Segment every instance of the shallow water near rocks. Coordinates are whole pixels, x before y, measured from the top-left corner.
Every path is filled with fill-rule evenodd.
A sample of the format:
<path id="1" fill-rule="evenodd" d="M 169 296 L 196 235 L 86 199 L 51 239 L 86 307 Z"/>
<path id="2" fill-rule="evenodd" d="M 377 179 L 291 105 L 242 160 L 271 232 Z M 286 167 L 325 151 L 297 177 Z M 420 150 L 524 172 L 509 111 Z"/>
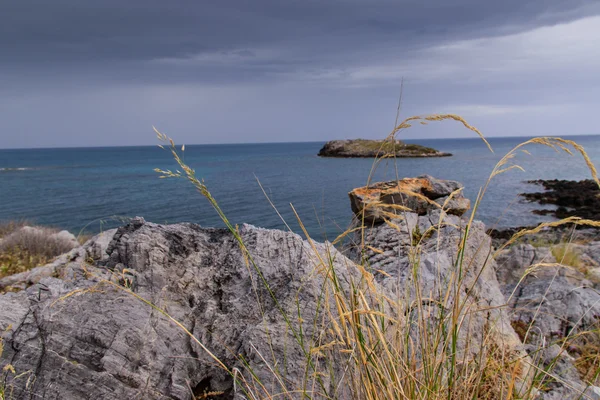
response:
<path id="1" fill-rule="evenodd" d="M 140 147 L 0 150 L 0 220 L 27 218 L 39 224 L 56 226 L 77 233 L 82 229 L 93 232 L 119 225 L 111 216 L 129 217 L 142 216 L 147 220 L 159 223 L 194 222 L 206 226 L 223 226 L 211 205 L 184 180 L 159 179 L 153 168 L 175 169 L 176 165 L 168 153 L 154 146 Z M 370 159 L 328 159 L 315 156 L 325 142 L 302 143 L 243 144 L 231 145 L 186 145 L 185 160 L 205 182 L 233 224 L 248 223 L 267 228 L 286 229 L 284 224 L 270 205 L 257 182 L 257 177 L 270 198 L 293 230 L 301 232 L 290 205 L 292 203 L 310 234 L 317 239 L 333 239 L 349 225 L 351 213 L 347 192 L 366 183 L 374 160 Z M 525 168 L 525 172 L 515 170 L 495 178 L 476 216 L 490 226 L 497 224 L 501 227 L 529 225 L 551 218 L 532 214 L 532 210 L 542 206 L 524 202 L 518 193 L 539 191 L 541 188 L 523 182 L 530 179 L 588 179 L 590 174 L 581 156 L 567 156 L 539 146 L 528 146 L 532 155 L 520 154 L 516 161 Z M 465 196 L 474 200 L 498 160 L 513 147 L 527 138 L 490 138 L 495 153 L 491 153 L 480 139 L 450 139 L 406 140 L 452 153 L 453 157 L 402 159 L 396 161 L 398 177 L 411 177 L 426 174 L 439 178 L 457 180 L 465 184 Z M 596 165 L 600 165 L 600 136 L 569 137 L 582 144 Z M 396 179 L 393 161 L 381 163 L 376 174 L 376 180 Z"/>

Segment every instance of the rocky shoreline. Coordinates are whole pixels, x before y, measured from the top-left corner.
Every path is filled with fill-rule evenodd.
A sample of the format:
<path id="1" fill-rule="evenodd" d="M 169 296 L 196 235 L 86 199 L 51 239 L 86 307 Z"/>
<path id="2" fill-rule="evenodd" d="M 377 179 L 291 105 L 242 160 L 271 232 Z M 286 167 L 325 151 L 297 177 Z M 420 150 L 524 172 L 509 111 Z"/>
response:
<path id="1" fill-rule="evenodd" d="M 528 183 L 543 186 L 546 191 L 542 192 L 526 193 L 519 194 L 528 201 L 543 204 L 549 204 L 558 206 L 555 210 L 536 210 L 535 213 L 542 215 L 551 215 L 560 219 L 575 216 L 586 219 L 600 220 L 600 189 L 595 181 L 591 180 L 574 181 L 562 180 L 538 180 L 528 181 Z"/>
<path id="2" fill-rule="evenodd" d="M 528 192 L 519 194 L 527 201 L 538 203 L 542 205 L 555 205 L 556 209 L 548 209 L 534 210 L 533 213 L 541 215 L 550 215 L 558 219 L 572 217 L 600 221 L 600 190 L 596 182 L 592 180 L 573 181 L 563 180 L 533 180 L 526 183 L 542 186 L 547 190 L 543 192 Z M 547 228 L 533 237 L 523 238 L 521 242 L 536 242 L 557 243 L 568 239 L 586 242 L 600 240 L 600 228 L 580 226 L 575 229 L 572 225 Z M 494 241 L 495 245 L 499 245 L 521 230 L 535 228 L 535 226 L 520 226 L 516 227 L 489 230 L 488 233 Z"/>
<path id="3" fill-rule="evenodd" d="M 0 280 L 0 330 L 4 345 L 0 357 L 0 367 L 4 372 L 3 388 L 16 398 L 115 399 L 131 398 L 191 400 L 212 393 L 210 398 L 241 399 L 231 370 L 250 383 L 258 379 L 268 393 L 281 392 L 281 382 L 273 377 L 273 364 L 284 373 L 285 385 L 293 390 L 303 386 L 308 353 L 312 364 L 317 366 L 324 388 L 334 388 L 324 398 L 351 399 L 350 385 L 340 385 L 337 377 L 348 375 L 348 350 L 327 321 L 315 318 L 315 312 L 324 308 L 335 318 L 342 318 L 333 297 L 322 298 L 328 274 L 316 272 L 323 259 L 335 274 L 336 295 L 349 295 L 366 285 L 386 299 L 398 300 L 381 307 L 395 316 L 385 328 L 406 331 L 409 354 L 420 354 L 423 332 L 415 320 L 447 321 L 450 310 L 459 309 L 456 350 L 459 359 L 468 361 L 490 356 L 486 349 L 501 349 L 518 381 L 526 384 L 538 369 L 548 369 L 553 376 L 524 397 L 546 399 L 600 399 L 600 388 L 594 374 L 600 341 L 582 333 L 597 330 L 600 317 L 600 241 L 594 239 L 571 250 L 579 255 L 577 265 L 559 265 L 567 260 L 552 247 L 518 244 L 497 253 L 483 223 L 474 221 L 465 240 L 467 221 L 463 216 L 471 204 L 461 193 L 461 183 L 421 176 L 354 189 L 349 195 L 355 218 L 348 242 L 338 250 L 328 243 L 309 242 L 293 233 L 241 225 L 237 231 L 248 253 L 243 253 L 234 235 L 226 229 L 205 228 L 195 224 L 157 225 L 138 217 L 119 229 L 104 232 L 46 265 Z M 302 328 L 303 337 L 341 347 L 342 351 L 308 350 L 295 338 L 281 312 L 289 313 Z M 457 276 L 457 248 L 464 267 L 456 290 L 448 291 Z M 151 303 L 168 313 L 180 326 L 147 304 Z M 528 272 L 541 262 L 548 265 L 533 274 Z M 271 284 L 269 291 L 259 284 L 263 279 Z M 221 365 L 206 352 L 208 348 Z"/>
<path id="4" fill-rule="evenodd" d="M 386 140 L 377 140 L 355 139 L 353 140 L 336 140 L 327 142 L 319 151 L 318 156 L 323 157 L 350 158 L 371 158 L 387 156 L 389 157 L 406 158 L 435 157 L 442 157 L 453 156 L 449 153 L 445 153 L 429 147 L 415 144 L 407 144 L 397 140 L 393 142 Z"/>

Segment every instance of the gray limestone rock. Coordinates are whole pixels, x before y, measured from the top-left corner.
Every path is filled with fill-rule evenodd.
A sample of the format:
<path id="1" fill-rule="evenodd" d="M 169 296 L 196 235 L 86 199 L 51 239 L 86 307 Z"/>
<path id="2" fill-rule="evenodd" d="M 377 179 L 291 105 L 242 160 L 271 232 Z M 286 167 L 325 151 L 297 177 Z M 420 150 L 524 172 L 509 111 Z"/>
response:
<path id="1" fill-rule="evenodd" d="M 366 280 L 402 307 L 394 323 L 406 328 L 413 341 L 406 345 L 418 356 L 423 330 L 447 320 L 459 304 L 458 358 L 476 360 L 486 348 L 478 345 L 486 338 L 523 364 L 523 382 L 531 377 L 527 366 L 533 359 L 548 364 L 558 356 L 554 372 L 560 379 L 539 392 L 543 399 L 576 398 L 584 391 L 584 398 L 598 398 L 598 387 L 585 385 L 574 366 L 572 350 L 557 351 L 556 343 L 569 335 L 594 327 L 600 317 L 600 296 L 581 272 L 555 267 L 540 270 L 517 285 L 526 269 L 537 262 L 555 262 L 549 250 L 525 245 L 514 246 L 493 259 L 490 239 L 482 222 L 473 222 L 462 252 L 457 252 L 465 234 L 466 221 L 460 217 L 468 208 L 468 200 L 459 195 L 448 202 L 445 212 L 438 208 L 461 184 L 426 176 L 394 182 L 354 190 L 350 195 L 353 211 L 359 216 L 363 210 L 372 221 L 361 236 L 358 232 L 343 254 L 328 244 L 310 243 L 291 233 L 243 225 L 238 229 L 254 265 L 229 230 L 204 228 L 194 224 L 156 225 L 137 218 L 117 230 L 104 232 L 47 265 L 0 280 L 0 288 L 22 289 L 14 293 L 0 294 L 0 331 L 3 341 L 0 368 L 4 373 L 2 387 L 15 399 L 191 399 L 209 392 L 222 392 L 221 398 L 246 398 L 237 379 L 260 379 L 271 393 L 300 387 L 307 374 L 320 376 L 316 389 L 325 398 L 349 399 L 348 387 L 336 384 L 347 369 L 341 354 L 325 357 L 306 352 L 314 343 L 331 343 L 330 326 L 313 316 L 324 307 L 336 314 L 332 296 L 324 296 L 324 265 L 336 272 L 338 289 L 347 295 Z M 391 205 L 410 205 L 415 212 L 380 214 L 371 205 L 376 202 Z M 535 332 L 524 346 L 514 323 L 534 326 Z M 592 260 L 597 260 L 600 246 L 594 243 L 580 250 Z M 417 307 L 425 318 L 426 324 L 416 322 Z M 284 384 L 274 377 L 274 369 L 286 378 Z M 354 262 L 365 263 L 367 271 L 357 268 Z M 404 189 L 425 197 L 407 196 Z M 221 367 L 210 354 L 222 361 Z"/>
<path id="2" fill-rule="evenodd" d="M 585 331 L 597 329 L 600 316 L 600 295 L 583 273 L 569 266 L 552 266 L 532 267 L 539 263 L 557 263 L 549 248 L 535 247 L 529 244 L 518 244 L 501 252 L 497 258 L 496 273 L 511 311 L 510 315 L 513 323 L 522 327 L 521 335 L 526 336 L 528 349 L 532 352 L 532 357 L 537 357 L 541 351 L 543 355 L 543 364 L 547 366 L 552 364 L 552 372 L 557 378 L 554 382 L 551 378 L 543 395 L 543 399 L 578 399 L 584 391 L 584 398 L 598 398 L 594 389 L 582 381 L 574 364 L 578 343 L 578 334 Z M 566 338 L 570 344 L 562 349 L 558 358 L 557 348 Z"/>
<path id="3" fill-rule="evenodd" d="M 86 242 L 83 247 L 86 249 L 87 256 L 97 262 L 103 263 L 109 260 L 109 256 L 107 250 L 109 245 L 117 231 L 117 229 L 110 229 L 99 234 L 93 237 Z"/>
<path id="4" fill-rule="evenodd" d="M 556 263 L 555 259 L 548 248 L 539 247 L 535 247 L 530 244 L 519 244 L 501 252 L 496 258 L 496 276 L 501 285 L 516 285 L 529 267 L 536 264 L 543 263 Z M 539 271 L 546 275 L 553 274 L 556 268 L 550 270 L 543 268 Z"/>
<path id="5" fill-rule="evenodd" d="M 462 257 L 457 250 L 464 231 L 465 221 L 458 216 L 442 214 L 438 209 L 423 215 L 409 213 L 383 224 L 365 227 L 364 246 L 359 245 L 362 236 L 360 232 L 348 249 L 348 255 L 356 261 L 364 260 L 370 267 L 378 281 L 397 298 L 408 306 L 405 312 L 408 316 L 418 306 L 414 303 L 419 298 L 428 304 L 421 304 L 422 309 L 431 309 L 429 319 L 434 327 L 438 325 L 441 312 L 448 324 L 455 302 L 463 307 L 459 317 L 463 322 L 458 333 L 458 347 L 459 357 L 476 357 L 484 337 L 493 340 L 497 347 L 505 350 L 514 357 L 521 358 L 525 365 L 529 360 L 519 338 L 513 329 L 505 305 L 505 300 L 495 275 L 495 263 L 490 256 L 491 251 L 490 240 L 482 223 L 476 222 L 472 225 Z M 414 343 L 421 343 L 418 337 L 425 334 L 418 325 L 413 325 Z M 524 371 L 522 376 L 525 381 L 531 372 Z M 458 283 L 458 276 L 462 277 Z"/>
<path id="6" fill-rule="evenodd" d="M 4 332 L 4 351 L 1 358 L 0 369 L 10 364 L 17 374 L 7 373 L 5 382 L 15 399 L 36 398 L 82 399 L 91 397 L 102 399 L 190 399 L 205 392 L 218 391 L 226 398 L 233 398 L 235 387 L 242 398 L 241 385 L 234 386 L 233 377 L 216 363 L 194 339 L 156 309 L 120 289 L 118 285 L 130 287 L 135 294 L 162 309 L 219 358 L 230 371 L 243 371 L 245 379 L 250 379 L 249 368 L 274 392 L 280 390 L 270 368 L 278 369 L 286 379 L 286 385 L 295 388 L 303 381 L 306 369 L 343 374 L 342 360 L 329 359 L 324 361 L 313 355 L 307 358 L 305 347 L 317 340 L 327 340 L 327 336 L 317 335 L 322 330 L 318 322 L 313 320 L 323 288 L 322 276 L 314 273 L 320 258 L 333 257 L 333 265 L 338 272 L 340 290 L 348 290 L 355 271 L 352 263 L 330 246 L 315 243 L 314 248 L 295 234 L 242 225 L 240 233 L 260 272 L 247 262 L 233 236 L 227 230 L 201 228 L 195 224 L 157 225 L 136 219 L 115 233 L 108 247 L 109 256 L 106 267 L 87 264 L 85 249 L 72 259 L 62 258 L 58 277 L 45 277 L 22 292 L 0 295 L 0 332 Z M 343 399 L 346 388 L 333 387 L 329 374 L 323 374 L 320 390 Z M 294 332 L 282 316 L 282 310 L 294 318 Z M 263 278 L 270 283 L 270 293 L 261 282 Z M 297 330 L 300 318 L 302 322 L 302 334 Z M 311 359 L 313 367 L 307 366 L 307 359 Z M 303 346 L 297 340 L 301 335 Z"/>

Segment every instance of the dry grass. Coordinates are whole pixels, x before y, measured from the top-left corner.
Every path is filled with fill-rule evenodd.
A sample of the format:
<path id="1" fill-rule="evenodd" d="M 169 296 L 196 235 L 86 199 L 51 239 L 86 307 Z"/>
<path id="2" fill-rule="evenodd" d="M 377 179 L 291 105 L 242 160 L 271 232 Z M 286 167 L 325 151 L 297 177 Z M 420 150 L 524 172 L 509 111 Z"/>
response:
<path id="1" fill-rule="evenodd" d="M 80 245 L 82 245 L 86 243 L 87 241 L 93 237 L 94 237 L 94 235 L 89 233 L 81 233 L 77 236 L 77 240 Z"/>
<path id="2" fill-rule="evenodd" d="M 550 248 L 551 252 L 554 257 L 560 264 L 570 266 L 576 269 L 581 271 L 583 266 L 582 261 L 581 263 L 580 255 L 571 243 L 560 243 L 562 244 L 555 245 Z"/>
<path id="3" fill-rule="evenodd" d="M 0 221 L 0 238 L 2 238 L 7 235 L 14 232 L 19 229 L 25 226 L 29 226 L 33 225 L 26 220 L 10 220 L 8 221 Z"/>
<path id="4" fill-rule="evenodd" d="M 158 138 L 167 145 L 161 147 L 171 152 L 179 167 L 176 171 L 156 169 L 161 178 L 182 178 L 188 180 L 211 204 L 237 242 L 248 267 L 254 269 L 259 278 L 253 285 L 263 285 L 304 357 L 305 381 L 292 387 L 279 368 L 262 359 L 273 375 L 271 382 L 261 382 L 250 370 L 242 375 L 224 364 L 197 338 L 179 322 L 166 312 L 125 287 L 108 281 L 161 313 L 182 330 L 212 358 L 218 366 L 229 373 L 241 395 L 248 399 L 343 398 L 376 400 L 399 399 L 457 400 L 534 398 L 536 390 L 551 378 L 553 372 L 510 349 L 500 346 L 494 338 L 493 321 L 486 328 L 480 343 L 468 341 L 464 352 L 458 351 L 459 333 L 464 331 L 465 316 L 482 312 L 477 302 L 470 301 L 470 288 L 464 286 L 464 254 L 475 213 L 492 179 L 498 175 L 521 167 L 510 163 L 523 145 L 517 146 L 497 164 L 477 198 L 471 215 L 456 250 L 456 264 L 444 293 L 433 300 L 430 294 L 422 293 L 418 283 L 421 242 L 440 232 L 445 223 L 443 211 L 437 225 L 425 232 L 413 231 L 409 233 L 413 279 L 407 283 L 406 291 L 415 295 L 392 297 L 376 283 L 367 263 L 352 265 L 359 277 L 347 289 L 340 285 L 332 255 L 319 252 L 298 217 L 298 221 L 314 254 L 314 275 L 323 277 L 324 282 L 313 323 L 323 329 L 309 338 L 304 336 L 298 316 L 286 314 L 236 228 L 231 224 L 204 182 L 183 160 L 184 147 L 177 148 L 173 140 L 157 131 Z M 600 370 L 598 348 L 583 340 L 577 366 L 588 381 L 595 381 Z M 458 121 L 485 139 L 478 130 L 455 114 L 407 118 L 394 129 L 389 138 L 410 127 L 410 121 L 424 123 L 448 120 Z M 567 145 L 582 153 L 597 182 L 596 171 L 583 150 L 572 142 L 554 138 L 532 139 L 525 144 L 541 144 L 569 152 Z M 360 247 L 370 248 L 365 239 L 366 226 L 363 215 L 362 224 L 343 233 L 337 241 L 351 234 L 361 236 Z M 518 334 L 524 339 L 531 327 L 524 324 L 512 323 Z M 600 224 L 596 222 L 569 218 L 553 224 Z M 334 364 L 346 366 L 342 376 L 329 375 Z M 542 227 L 518 233 L 509 242 L 540 231 Z M 475 356 L 467 356 L 470 346 L 476 346 Z M 387 223 L 393 227 L 396 223 L 390 219 Z M 405 298 L 415 298 L 409 303 L 404 302 Z M 380 160 L 375 160 L 373 171 Z"/>
<path id="5" fill-rule="evenodd" d="M 0 244 L 0 278 L 10 275 L 26 271 L 30 269 L 47 263 L 56 257 L 69 251 L 73 248 L 73 244 L 69 241 L 59 237 L 53 236 L 58 230 L 44 227 L 24 228 L 24 222 L 9 222 L 3 224 L 4 230 L 4 236 Z"/>
<path id="6" fill-rule="evenodd" d="M 285 386 L 286 379 L 273 369 L 274 380 L 279 382 L 278 396 L 294 399 L 299 392 L 308 398 L 327 398 L 348 397 L 356 399 L 496 399 L 530 398 L 550 380 L 555 380 L 551 371 L 540 365 L 528 365 L 528 361 L 506 348 L 499 347 L 490 333 L 485 335 L 482 343 L 477 343 L 479 358 L 459 357 L 456 347 L 464 315 L 480 312 L 468 305 L 468 295 L 459 291 L 464 265 L 458 263 L 446 293 L 441 299 L 439 306 L 434 308 L 421 306 L 429 301 L 418 287 L 405 288 L 418 295 L 407 316 L 406 305 L 397 299 L 391 299 L 375 284 L 368 265 L 356 265 L 362 280 L 353 283 L 353 289 L 350 293 L 339 288 L 333 264 L 313 247 L 318 264 L 314 269 L 326 278 L 325 296 L 319 304 L 320 314 L 315 316 L 315 320 L 324 320 L 329 327 L 325 342 L 311 342 L 295 336 L 304 349 L 306 356 L 306 381 L 301 388 Z M 594 179 L 598 182 L 595 169 L 584 150 L 574 142 L 557 138 L 537 138 L 520 145 L 507 154 L 495 167 L 475 202 L 474 209 L 457 252 L 457 259 L 461 260 L 474 215 L 492 179 L 501 174 L 522 167 L 512 163 L 518 151 L 526 145 L 535 144 L 547 146 L 572 154 L 568 145 L 583 155 Z M 157 131 L 158 138 L 166 143 L 182 171 L 157 170 L 163 178 L 175 177 L 188 179 L 210 202 L 237 240 L 248 264 L 259 270 L 237 231 L 229 222 L 203 181 L 196 178 L 195 171 L 185 164 L 172 139 Z M 323 360 L 343 360 L 347 368 L 343 377 L 329 377 L 336 380 L 336 391 L 330 393 L 319 378 L 325 372 L 314 370 L 318 359 Z M 409 118 L 400 123 L 388 137 L 389 144 L 394 143 L 397 132 L 410 127 L 410 122 L 417 121 L 424 124 L 435 121 L 454 120 L 478 134 L 491 150 L 489 145 L 481 133 L 459 116 L 447 114 Z M 249 397 L 258 399 L 275 397 L 262 382 L 250 381 L 231 373 Z M 438 226 L 427 232 L 420 232 L 416 229 L 410 232 L 414 270 L 418 276 L 420 243 L 444 225 L 442 212 Z M 578 358 L 578 367 L 588 375 L 600 372 L 598 350 L 587 342 L 585 356 Z M 362 232 L 362 248 L 373 248 L 365 240 L 364 214 L 362 227 L 349 229 L 337 238 L 336 242 L 343 240 L 345 236 Z M 566 224 L 600 225 L 597 221 L 569 218 L 549 224 L 555 226 Z M 507 245 L 544 228 L 544 223 L 538 228 L 517 233 Z M 512 323 L 520 338 L 524 338 L 531 327 L 524 324 Z M 281 311 L 291 332 L 298 332 L 295 320 Z M 577 259 L 565 250 L 557 258 L 570 263 L 577 263 Z M 307 241 L 312 244 L 312 240 L 304 228 Z M 263 280 L 263 284 L 270 292 L 269 283 Z M 396 224 L 390 219 L 387 224 L 392 227 Z M 308 393 L 307 388 L 320 389 Z M 376 160 L 371 175 L 380 160 Z M 448 302 L 453 295 L 456 301 Z"/>
<path id="7" fill-rule="evenodd" d="M 597 329 L 591 330 L 575 338 L 570 345 L 571 352 L 576 355 L 575 366 L 579 372 L 583 380 L 592 385 L 600 386 L 600 331 Z"/>
<path id="8" fill-rule="evenodd" d="M 328 392 L 318 377 L 325 372 L 314 370 L 317 359 L 344 360 L 347 369 L 344 377 L 332 377 L 345 396 L 357 399 L 469 399 L 529 398 L 535 394 L 534 384 L 543 385 L 552 374 L 541 366 L 530 365 L 512 350 L 499 347 L 489 333 L 479 345 L 479 357 L 469 358 L 459 357 L 456 349 L 462 316 L 480 311 L 467 305 L 469 296 L 452 288 L 461 288 L 462 262 L 457 265 L 447 292 L 438 308 L 422 307 L 425 297 L 418 287 L 406 288 L 417 293 L 416 305 L 406 318 L 406 305 L 396 299 L 391 299 L 375 284 L 368 265 L 356 265 L 362 278 L 350 293 L 339 289 L 333 264 L 315 250 L 318 263 L 314 268 L 326 278 L 325 298 L 320 303 L 321 310 L 314 320 L 324 320 L 330 327 L 326 342 L 308 342 L 296 337 L 300 344 L 312 343 L 305 350 L 307 374 L 302 388 L 287 387 L 285 378 L 273 370 L 274 378 L 281 385 L 277 389 L 281 397 L 292 398 L 291 393 L 302 393 L 309 398 L 321 397 L 330 398 L 343 397 L 340 392 Z M 596 182 L 596 171 L 581 147 L 571 141 L 555 138 L 539 138 L 528 141 L 512 150 L 497 164 L 475 202 L 474 211 L 465 230 L 466 234 L 457 250 L 457 259 L 461 260 L 475 212 L 493 178 L 508 171 L 522 168 L 511 162 L 523 146 L 530 144 L 545 145 L 571 154 L 570 146 L 583 155 Z M 185 164 L 172 139 L 157 131 L 158 138 L 167 144 L 181 171 L 157 170 L 163 178 L 186 178 L 209 200 L 237 240 L 246 260 L 260 272 L 238 233 L 231 225 L 204 183 L 195 176 L 195 171 Z M 425 124 L 432 121 L 455 120 L 479 135 L 492 150 L 482 134 L 459 116 L 448 114 L 409 118 L 400 123 L 388 137 L 391 143 L 399 131 L 410 127 L 410 121 L 418 121 Z M 420 244 L 445 223 L 441 215 L 439 225 L 430 232 L 411 231 L 411 238 L 414 267 L 418 272 Z M 262 382 L 248 381 L 242 378 L 238 382 L 252 398 L 272 398 L 274 394 L 268 391 Z M 363 214 L 363 225 L 344 232 L 336 241 L 362 230 L 362 248 L 372 248 L 364 239 L 365 224 Z M 558 225 L 571 223 L 593 225 L 599 222 L 571 218 L 551 224 Z M 534 234 L 544 227 L 521 232 L 511 239 L 509 244 L 528 234 Z M 297 332 L 293 317 L 283 314 L 291 332 Z M 530 327 L 516 324 L 517 334 L 524 337 Z M 566 252 L 560 258 L 569 262 L 577 262 Z M 594 363 L 595 358 L 586 357 L 580 365 Z M 305 388 L 320 388 L 319 396 Z M 535 379 L 526 378 L 530 374 L 524 370 L 534 371 Z M 304 229 L 307 240 L 312 244 L 312 239 Z M 380 161 L 376 159 L 371 175 Z M 392 227 L 396 224 L 391 220 L 386 222 Z M 269 290 L 269 283 L 263 280 L 263 284 Z M 454 295 L 455 302 L 446 303 Z"/>

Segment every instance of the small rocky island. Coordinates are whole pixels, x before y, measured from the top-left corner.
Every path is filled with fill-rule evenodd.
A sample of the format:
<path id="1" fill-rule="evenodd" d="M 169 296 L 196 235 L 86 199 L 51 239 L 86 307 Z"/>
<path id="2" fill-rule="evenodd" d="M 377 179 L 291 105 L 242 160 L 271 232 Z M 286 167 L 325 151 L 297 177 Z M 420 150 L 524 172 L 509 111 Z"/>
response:
<path id="1" fill-rule="evenodd" d="M 453 154 L 438 151 L 432 148 L 416 144 L 407 144 L 397 140 L 392 141 L 387 140 L 352 139 L 354 140 L 335 140 L 327 142 L 319 151 L 318 156 L 325 157 L 356 158 L 372 158 L 386 156 L 394 156 L 400 158 L 431 157 L 441 157 L 450 156 Z"/>

